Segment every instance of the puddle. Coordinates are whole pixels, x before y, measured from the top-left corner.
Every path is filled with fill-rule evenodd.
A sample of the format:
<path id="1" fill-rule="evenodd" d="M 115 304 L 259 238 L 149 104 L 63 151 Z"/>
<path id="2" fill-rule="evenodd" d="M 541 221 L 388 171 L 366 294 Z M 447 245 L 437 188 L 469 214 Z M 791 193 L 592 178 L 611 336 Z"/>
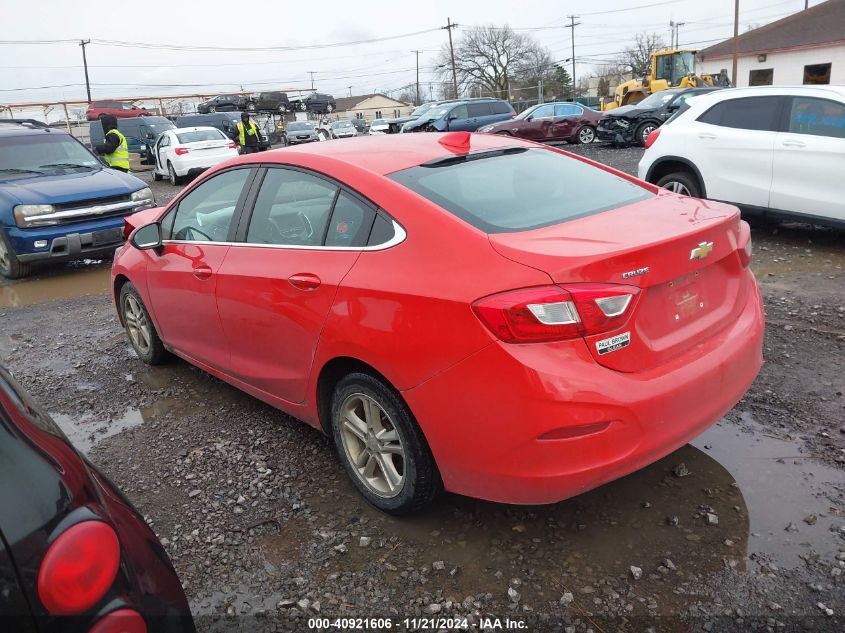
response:
<path id="1" fill-rule="evenodd" d="M 26 279 L 22 281 L 0 285 L 0 308 L 19 307 L 44 303 L 56 300 L 109 293 L 110 284 L 110 268 L 106 266 L 88 266 L 76 268 L 65 268 L 54 274 L 47 273 L 43 276 Z"/>
<path id="2" fill-rule="evenodd" d="M 754 435 L 743 431 L 729 422 L 723 422 L 713 427 L 691 444 L 703 450 L 729 471 L 746 501 L 750 520 L 749 554 L 760 553 L 782 565 L 794 566 L 800 563 L 799 555 L 814 552 L 828 558 L 836 553 L 842 545 L 830 532 L 845 521 L 842 512 L 845 505 L 845 471 L 830 467 L 801 453 L 797 444 L 766 436 L 765 431 L 746 411 L 741 414 L 743 424 L 754 427 Z M 803 519 L 816 516 L 815 522 L 811 526 Z"/>
<path id="3" fill-rule="evenodd" d="M 57 413 L 51 413 L 51 416 L 69 439 L 77 450 L 87 455 L 93 447 L 105 439 L 137 426 L 151 419 L 158 414 L 155 406 L 143 409 L 130 409 L 120 417 L 110 420 L 97 417 L 93 414 L 85 414 L 81 416 L 73 416 Z"/>

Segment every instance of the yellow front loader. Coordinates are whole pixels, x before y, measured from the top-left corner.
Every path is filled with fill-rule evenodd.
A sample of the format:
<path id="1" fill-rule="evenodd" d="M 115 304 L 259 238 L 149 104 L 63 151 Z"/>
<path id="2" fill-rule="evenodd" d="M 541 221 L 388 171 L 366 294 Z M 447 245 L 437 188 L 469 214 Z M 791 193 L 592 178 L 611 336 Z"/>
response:
<path id="1" fill-rule="evenodd" d="M 731 86 L 725 71 L 715 75 L 696 75 L 694 70 L 696 50 L 667 50 L 652 53 L 650 72 L 648 76 L 642 79 L 635 79 L 621 84 L 616 88 L 613 100 L 602 105 L 602 110 L 607 111 L 626 105 L 635 104 L 653 93 L 672 88 L 681 88 L 711 86 Z"/>

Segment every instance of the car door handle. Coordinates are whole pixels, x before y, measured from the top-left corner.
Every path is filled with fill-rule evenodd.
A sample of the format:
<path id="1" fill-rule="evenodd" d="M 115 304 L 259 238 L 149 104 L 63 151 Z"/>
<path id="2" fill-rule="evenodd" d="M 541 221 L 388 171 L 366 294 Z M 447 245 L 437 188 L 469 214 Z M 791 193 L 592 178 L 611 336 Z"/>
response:
<path id="1" fill-rule="evenodd" d="M 712 140 L 717 138 L 718 137 L 714 134 L 710 133 L 699 133 L 697 138 L 703 139 L 707 139 Z"/>
<path id="2" fill-rule="evenodd" d="M 307 273 L 292 274 L 288 279 L 289 283 L 295 288 L 305 291 L 312 291 L 317 289 L 321 285 L 321 281 L 319 277 L 313 274 Z"/>
<path id="3" fill-rule="evenodd" d="M 198 279 L 202 280 L 209 279 L 212 275 L 212 270 L 209 266 L 200 265 L 194 267 L 192 271 L 193 275 Z"/>
<path id="4" fill-rule="evenodd" d="M 792 147 L 803 148 L 807 146 L 804 142 L 791 140 L 785 140 L 787 141 L 783 141 L 782 145 L 786 147 Z"/>

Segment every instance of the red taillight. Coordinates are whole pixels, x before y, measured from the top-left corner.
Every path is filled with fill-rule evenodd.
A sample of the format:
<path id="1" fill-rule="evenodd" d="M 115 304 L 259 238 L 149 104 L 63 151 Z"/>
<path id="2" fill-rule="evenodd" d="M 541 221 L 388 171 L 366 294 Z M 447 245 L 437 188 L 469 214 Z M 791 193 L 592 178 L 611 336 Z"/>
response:
<path id="1" fill-rule="evenodd" d="M 745 267 L 749 267 L 752 257 L 752 245 L 750 227 L 746 221 L 740 221 L 739 243 L 738 252 L 741 264 Z"/>
<path id="2" fill-rule="evenodd" d="M 645 149 L 649 149 L 658 138 L 662 129 L 657 128 L 650 132 L 646 139 L 646 140 L 644 145 Z"/>
<path id="3" fill-rule="evenodd" d="M 233 141 L 231 141 L 228 146 L 229 148 L 233 149 L 237 149 L 237 144 Z"/>
<path id="4" fill-rule="evenodd" d="M 102 618 L 90 629 L 88 633 L 147 633 L 147 628 L 144 619 L 138 612 L 130 609 L 121 609 L 111 612 Z"/>
<path id="5" fill-rule="evenodd" d="M 188 154 L 189 150 L 188 148 L 180 147 L 176 147 L 174 151 L 176 155 L 183 155 Z"/>
<path id="6" fill-rule="evenodd" d="M 38 595 L 45 608 L 53 615 L 74 615 L 82 613 L 96 604 L 106 593 L 114 581 L 120 562 L 120 545 L 115 531 L 108 524 L 98 521 L 85 521 L 69 528 L 50 545 L 39 569 L 37 581 Z"/>
<path id="7" fill-rule="evenodd" d="M 480 299 L 473 304 L 474 311 L 491 332 L 505 342 L 514 343 L 544 342 L 569 339 L 611 331 L 624 325 L 632 311 L 639 289 L 632 286 L 609 284 L 574 284 L 563 286 L 545 286 L 523 289 L 501 293 Z"/>
<path id="8" fill-rule="evenodd" d="M 517 117 L 517 113 L 513 112 L 511 116 L 512 120 L 513 119 Z"/>

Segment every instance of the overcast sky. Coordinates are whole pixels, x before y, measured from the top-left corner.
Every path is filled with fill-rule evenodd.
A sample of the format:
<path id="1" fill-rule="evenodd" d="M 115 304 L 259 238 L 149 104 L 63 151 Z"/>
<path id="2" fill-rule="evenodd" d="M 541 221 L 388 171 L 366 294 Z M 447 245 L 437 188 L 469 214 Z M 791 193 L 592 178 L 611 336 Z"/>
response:
<path id="1" fill-rule="evenodd" d="M 78 43 L 22 44 L 17 41 L 93 39 L 87 48 L 92 98 L 211 93 L 233 90 L 310 89 L 312 70 L 316 89 L 339 96 L 395 91 L 415 80 L 415 50 L 420 50 L 420 77 L 426 97 L 429 81 L 436 81 L 432 63 L 448 34 L 439 28 L 450 18 L 461 26 L 452 33 L 459 40 L 463 28 L 484 24 L 526 29 L 560 61 L 572 56 L 568 15 L 576 14 L 575 42 L 578 76 L 585 76 L 604 60 L 611 60 L 640 31 L 659 32 L 669 42 L 669 20 L 686 23 L 680 29 L 680 46 L 702 48 L 732 35 L 734 0 L 622 0 L 550 2 L 546 0 L 478 0 L 381 3 L 322 2 L 259 0 L 243 3 L 213 0 L 180 2 L 158 0 L 89 4 L 59 0 L 42 0 L 34 5 L 21 1 L 4 3 L 4 42 L 0 44 L 0 104 L 85 99 L 81 49 Z M 804 0 L 741 0 L 741 32 L 751 25 L 762 25 L 804 8 Z M 199 50 L 195 48 L 287 48 L 291 50 Z M 130 44 L 107 44 L 103 40 Z M 366 40 L 382 40 L 349 45 Z"/>

